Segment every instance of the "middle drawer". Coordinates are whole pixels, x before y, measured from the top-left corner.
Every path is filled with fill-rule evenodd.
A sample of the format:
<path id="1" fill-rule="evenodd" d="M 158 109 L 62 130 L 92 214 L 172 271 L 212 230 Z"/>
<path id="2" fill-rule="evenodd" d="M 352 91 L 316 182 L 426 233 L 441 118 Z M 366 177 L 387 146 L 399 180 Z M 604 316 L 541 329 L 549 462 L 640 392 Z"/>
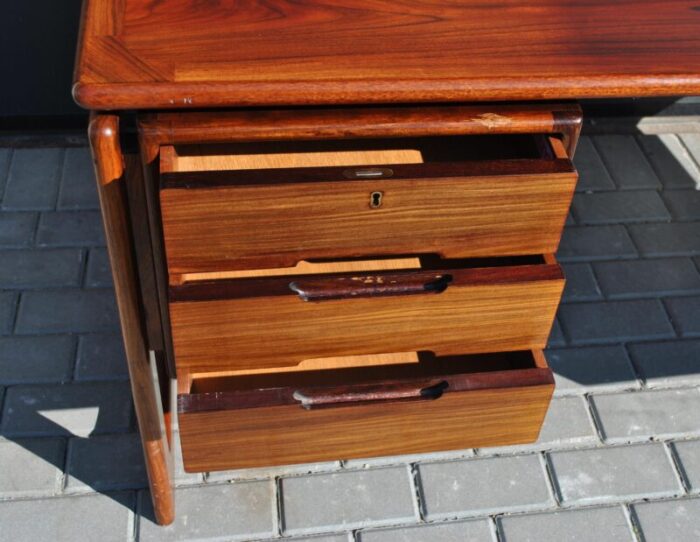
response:
<path id="1" fill-rule="evenodd" d="M 170 315 L 175 358 L 178 369 L 190 374 L 256 369 L 297 365 L 304 361 L 331 357 L 416 352 L 445 356 L 500 351 L 540 349 L 545 346 L 564 284 L 561 268 L 552 259 L 539 257 L 507 259 L 427 262 L 417 269 L 374 271 L 370 273 L 338 273 L 259 277 L 197 282 L 170 286 Z"/>

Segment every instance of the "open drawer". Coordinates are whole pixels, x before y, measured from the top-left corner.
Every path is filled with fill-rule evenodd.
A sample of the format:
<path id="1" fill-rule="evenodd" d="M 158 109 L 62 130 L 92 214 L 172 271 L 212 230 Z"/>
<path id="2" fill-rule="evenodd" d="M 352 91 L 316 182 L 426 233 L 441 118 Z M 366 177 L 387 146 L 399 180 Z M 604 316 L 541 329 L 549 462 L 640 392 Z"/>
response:
<path id="1" fill-rule="evenodd" d="M 553 390 L 553 377 L 542 352 L 537 350 L 447 358 L 423 357 L 418 361 L 383 366 L 215 377 L 206 375 L 186 381 L 178 397 L 178 415 L 185 469 L 191 472 L 253 467 L 479 447 L 527 443 L 537 439 Z"/>
<path id="2" fill-rule="evenodd" d="M 166 256 L 171 285 L 202 277 L 216 278 L 232 270 L 293 266 L 303 260 L 430 254 L 448 258 L 525 255 L 556 252 L 577 176 L 560 140 L 546 135 L 492 135 L 240 143 L 221 145 L 165 145 L 160 148 L 160 201 Z"/>
<path id="3" fill-rule="evenodd" d="M 306 360 L 331 357 L 407 352 L 429 352 L 438 356 L 491 352 L 539 349 L 545 346 L 564 285 L 561 269 L 551 257 L 531 257 L 446 261 L 427 258 L 379 261 L 372 272 L 344 272 L 252 277 L 188 283 L 169 287 L 170 315 L 175 361 L 179 375 L 295 366 Z M 402 266 L 414 264 L 416 268 L 386 269 L 391 263 Z M 321 269 L 328 269 L 333 264 L 323 264 Z"/>

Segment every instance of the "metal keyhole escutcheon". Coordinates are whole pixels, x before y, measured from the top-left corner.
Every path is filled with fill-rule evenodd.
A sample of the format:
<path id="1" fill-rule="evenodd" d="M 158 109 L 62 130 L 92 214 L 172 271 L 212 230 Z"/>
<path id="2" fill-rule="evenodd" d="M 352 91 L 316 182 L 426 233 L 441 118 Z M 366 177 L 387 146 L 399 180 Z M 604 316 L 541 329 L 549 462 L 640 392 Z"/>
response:
<path id="1" fill-rule="evenodd" d="M 376 191 L 371 193 L 370 198 L 370 207 L 375 209 L 381 207 L 382 203 L 383 196 L 383 192 L 379 191 Z"/>

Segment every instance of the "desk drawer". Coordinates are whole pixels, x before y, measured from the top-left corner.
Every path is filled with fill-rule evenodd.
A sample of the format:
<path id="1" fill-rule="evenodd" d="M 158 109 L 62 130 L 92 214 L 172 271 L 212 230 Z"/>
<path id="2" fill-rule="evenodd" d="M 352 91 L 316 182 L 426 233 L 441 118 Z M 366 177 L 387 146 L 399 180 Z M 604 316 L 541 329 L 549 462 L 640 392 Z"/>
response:
<path id="1" fill-rule="evenodd" d="M 191 472 L 231 469 L 455 449 L 527 443 L 537 439 L 553 390 L 553 377 L 540 350 L 430 360 L 416 363 L 383 367 L 230 377 L 195 378 L 187 390 L 178 396 L 178 414 L 185 469 Z"/>
<path id="2" fill-rule="evenodd" d="M 293 366 L 310 359 L 403 352 L 431 352 L 437 356 L 541 348 L 545 346 L 564 284 L 560 267 L 539 257 L 509 259 L 424 262 L 420 268 L 366 273 L 344 273 L 248 278 L 201 282 L 170 287 L 170 315 L 176 367 L 185 374 Z"/>
<path id="3" fill-rule="evenodd" d="M 171 284 L 186 281 L 193 274 L 219 276 L 229 270 L 294 266 L 298 261 L 413 254 L 431 254 L 454 258 L 555 253 L 577 177 L 559 140 L 538 135 L 485 136 L 267 143 L 208 146 L 162 147 L 160 200 L 167 262 Z"/>

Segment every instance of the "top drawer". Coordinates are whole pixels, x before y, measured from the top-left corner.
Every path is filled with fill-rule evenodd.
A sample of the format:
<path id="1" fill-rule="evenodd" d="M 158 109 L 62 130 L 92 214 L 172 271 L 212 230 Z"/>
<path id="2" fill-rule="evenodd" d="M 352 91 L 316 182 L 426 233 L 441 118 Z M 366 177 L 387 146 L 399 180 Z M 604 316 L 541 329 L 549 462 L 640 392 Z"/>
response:
<path id="1" fill-rule="evenodd" d="M 523 134 L 383 139 L 331 140 L 300 142 L 264 142 L 200 146 L 161 146 L 161 207 L 166 254 L 171 282 L 178 283 L 197 275 L 269 267 L 289 267 L 303 261 L 374 256 L 437 254 L 444 258 L 525 255 L 556 252 L 577 175 L 560 141 L 551 136 Z"/>

